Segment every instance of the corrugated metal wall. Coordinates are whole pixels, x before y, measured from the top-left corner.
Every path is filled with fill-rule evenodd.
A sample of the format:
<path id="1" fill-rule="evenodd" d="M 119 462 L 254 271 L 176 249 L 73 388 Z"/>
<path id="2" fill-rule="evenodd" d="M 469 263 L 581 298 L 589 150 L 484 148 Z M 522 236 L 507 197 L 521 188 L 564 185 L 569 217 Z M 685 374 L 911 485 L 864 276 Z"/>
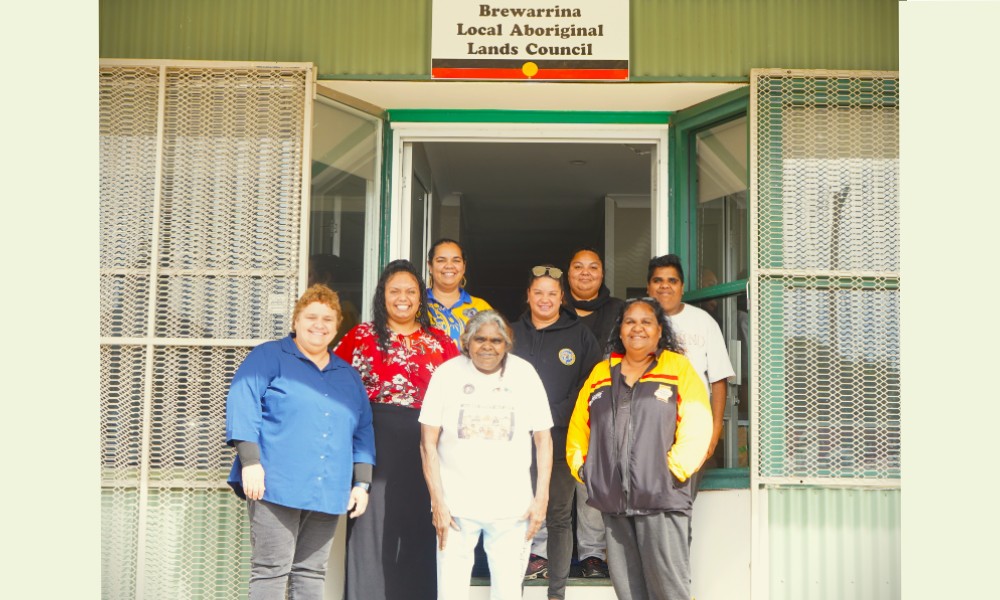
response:
<path id="1" fill-rule="evenodd" d="M 100 56 L 106 58 L 159 58 L 205 60 L 305 61 L 316 63 L 321 77 L 429 79 L 431 0 L 210 0 L 100 0 Z M 632 79 L 679 80 L 746 80 L 752 67 L 897 70 L 898 66 L 898 0 L 631 0 Z"/>
<path id="2" fill-rule="evenodd" d="M 633 78 L 654 77 L 698 78 L 713 77 L 746 79 L 751 68 L 771 67 L 809 69 L 881 69 L 894 70 L 898 68 L 898 1 L 892 0 L 635 0 L 631 4 Z"/>
<path id="3" fill-rule="evenodd" d="M 900 576 L 900 490 L 771 487 L 767 489 L 770 580 L 770 600 L 888 600 L 901 598 Z"/>

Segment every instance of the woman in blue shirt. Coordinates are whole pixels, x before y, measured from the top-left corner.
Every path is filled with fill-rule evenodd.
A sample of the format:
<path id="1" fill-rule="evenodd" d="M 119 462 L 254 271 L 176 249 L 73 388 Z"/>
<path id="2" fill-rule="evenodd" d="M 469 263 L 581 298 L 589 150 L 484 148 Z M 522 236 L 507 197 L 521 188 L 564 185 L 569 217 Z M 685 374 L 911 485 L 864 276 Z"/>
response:
<path id="1" fill-rule="evenodd" d="M 228 482 L 239 496 L 247 500 L 251 531 L 251 553 L 250 600 L 285 599 L 286 585 L 297 600 L 321 600 L 329 552 L 339 515 L 346 513 L 353 518 L 365 513 L 375 454 L 371 407 L 357 371 L 328 349 L 342 318 L 338 296 L 325 285 L 312 285 L 295 304 L 291 336 L 263 344 L 253 349 L 235 373 L 227 398 L 226 441 L 238 451 Z"/>

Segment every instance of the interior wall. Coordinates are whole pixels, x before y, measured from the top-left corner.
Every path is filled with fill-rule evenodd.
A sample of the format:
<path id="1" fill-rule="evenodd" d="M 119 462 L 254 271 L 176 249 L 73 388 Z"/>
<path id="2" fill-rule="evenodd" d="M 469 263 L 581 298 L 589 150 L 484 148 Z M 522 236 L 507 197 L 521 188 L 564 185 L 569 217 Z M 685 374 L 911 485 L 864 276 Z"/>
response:
<path id="1" fill-rule="evenodd" d="M 613 265 L 613 281 L 606 275 L 613 296 L 625 298 L 645 295 L 648 262 L 651 255 L 651 236 L 650 209 L 648 205 L 643 207 L 615 207 L 613 245 L 613 252 L 605 253 L 612 257 Z M 611 265 L 606 265 L 606 273 Z"/>
<path id="2" fill-rule="evenodd" d="M 469 292 L 475 295 L 483 297 L 510 320 L 518 319 L 526 308 L 526 289 L 531 266 L 550 263 L 565 269 L 576 247 L 587 245 L 603 246 L 604 227 L 603 206 L 599 199 L 578 198 L 569 209 L 536 204 L 529 210 L 522 207 L 511 210 L 511 202 L 503 198 L 477 198 L 462 199 L 462 237 L 469 259 L 467 274 Z"/>

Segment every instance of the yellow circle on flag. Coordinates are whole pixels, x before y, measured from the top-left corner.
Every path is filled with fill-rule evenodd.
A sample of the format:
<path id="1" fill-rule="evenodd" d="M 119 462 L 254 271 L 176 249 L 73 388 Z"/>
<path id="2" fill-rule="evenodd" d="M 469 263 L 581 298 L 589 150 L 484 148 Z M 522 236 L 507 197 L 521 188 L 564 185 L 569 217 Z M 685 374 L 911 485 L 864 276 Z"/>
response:
<path id="1" fill-rule="evenodd" d="M 528 77 L 532 77 L 538 73 L 539 69 L 537 65 L 533 62 L 526 62 L 522 67 L 522 72 Z"/>

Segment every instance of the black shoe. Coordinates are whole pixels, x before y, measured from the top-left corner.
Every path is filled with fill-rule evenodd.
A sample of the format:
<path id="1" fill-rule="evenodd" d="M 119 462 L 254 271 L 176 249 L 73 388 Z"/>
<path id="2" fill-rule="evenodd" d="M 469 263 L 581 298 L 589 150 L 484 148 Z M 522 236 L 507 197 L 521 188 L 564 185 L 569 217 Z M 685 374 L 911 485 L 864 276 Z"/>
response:
<path id="1" fill-rule="evenodd" d="M 581 562 L 582 572 L 582 576 L 585 578 L 608 578 L 609 576 L 608 567 L 604 560 L 597 557 L 587 557 Z"/>
<path id="2" fill-rule="evenodd" d="M 548 574 L 547 559 L 531 552 L 529 559 L 529 561 L 524 578 L 525 580 L 546 579 Z"/>

